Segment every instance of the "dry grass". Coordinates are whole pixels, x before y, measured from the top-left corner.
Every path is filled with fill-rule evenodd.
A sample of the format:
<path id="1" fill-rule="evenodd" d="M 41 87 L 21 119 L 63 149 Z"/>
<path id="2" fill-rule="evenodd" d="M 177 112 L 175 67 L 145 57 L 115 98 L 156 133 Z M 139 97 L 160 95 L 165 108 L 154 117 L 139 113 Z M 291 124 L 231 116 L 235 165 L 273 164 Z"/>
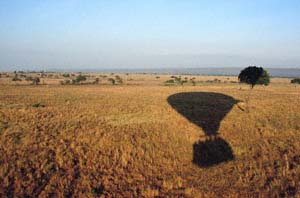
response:
<path id="1" fill-rule="evenodd" d="M 192 162 L 194 156 L 193 145 L 199 141 L 205 142 L 204 130 L 185 116 L 179 113 L 167 101 L 168 97 L 177 93 L 188 92 L 201 92 L 220 93 L 238 100 L 244 100 L 248 87 L 232 84 L 208 84 L 196 86 L 176 86 L 172 87 L 160 86 L 169 76 L 156 79 L 154 75 L 145 75 L 139 85 L 107 86 L 96 85 L 76 86 L 43 85 L 39 86 L 15 86 L 1 78 L 0 99 L 0 196 L 35 197 L 63 196 L 96 197 L 208 197 L 228 196 L 232 197 L 265 195 L 273 196 L 295 196 L 300 190 L 300 143 L 300 112 L 299 103 L 300 93 L 299 88 L 289 85 L 287 79 L 277 79 L 270 87 L 255 87 L 250 103 L 250 114 L 241 110 L 244 106 L 243 102 L 234 105 L 221 121 L 218 137 L 228 142 L 235 159 L 208 167 L 202 167 Z M 46 107 L 32 107 L 36 103 L 43 103 Z M 135 82 L 144 75 L 135 75 Z M 208 107 L 208 112 L 216 109 Z M 215 77 L 204 77 L 211 79 Z"/>

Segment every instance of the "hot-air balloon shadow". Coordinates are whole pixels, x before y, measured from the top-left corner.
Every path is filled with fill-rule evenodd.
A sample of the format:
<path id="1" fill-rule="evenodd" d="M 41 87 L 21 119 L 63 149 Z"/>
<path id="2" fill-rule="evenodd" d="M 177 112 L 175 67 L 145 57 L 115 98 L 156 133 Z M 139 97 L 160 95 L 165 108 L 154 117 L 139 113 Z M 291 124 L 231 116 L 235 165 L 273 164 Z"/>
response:
<path id="1" fill-rule="evenodd" d="M 188 120 L 202 128 L 205 133 L 205 140 L 200 140 L 194 143 L 193 148 L 193 163 L 201 167 L 208 167 L 216 165 L 223 162 L 229 161 L 234 159 L 233 151 L 228 143 L 223 139 L 219 136 L 218 132 L 221 122 L 226 115 L 232 108 L 236 104 L 240 101 L 234 99 L 233 97 L 218 93 L 208 92 L 182 92 L 184 93 L 179 93 L 169 96 L 167 100 L 170 105 L 179 113 L 188 119 Z"/>

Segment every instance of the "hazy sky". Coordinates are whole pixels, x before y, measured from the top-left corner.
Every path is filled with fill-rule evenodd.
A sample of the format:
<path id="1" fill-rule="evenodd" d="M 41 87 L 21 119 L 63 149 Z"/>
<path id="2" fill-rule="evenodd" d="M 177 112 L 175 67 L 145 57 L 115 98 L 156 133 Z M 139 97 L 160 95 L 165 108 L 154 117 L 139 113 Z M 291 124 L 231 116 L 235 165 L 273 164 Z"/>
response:
<path id="1" fill-rule="evenodd" d="M 138 0 L 134 1 L 118 0 L 22 0 L 0 0 L 0 70 L 37 69 L 51 69 L 55 68 L 74 69 L 117 68 L 205 67 L 211 67 L 259 65 L 269 67 L 300 67 L 300 0 L 290 0 L 197 0 Z"/>

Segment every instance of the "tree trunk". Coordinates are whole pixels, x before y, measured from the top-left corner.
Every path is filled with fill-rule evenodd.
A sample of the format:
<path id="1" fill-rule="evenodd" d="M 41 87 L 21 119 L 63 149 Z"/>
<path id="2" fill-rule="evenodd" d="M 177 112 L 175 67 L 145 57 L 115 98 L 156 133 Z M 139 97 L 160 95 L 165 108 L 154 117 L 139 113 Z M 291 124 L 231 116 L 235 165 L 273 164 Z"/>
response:
<path id="1" fill-rule="evenodd" d="M 246 100 L 246 110 L 249 114 L 250 110 L 249 106 L 251 93 L 253 89 L 252 85 L 248 93 Z"/>

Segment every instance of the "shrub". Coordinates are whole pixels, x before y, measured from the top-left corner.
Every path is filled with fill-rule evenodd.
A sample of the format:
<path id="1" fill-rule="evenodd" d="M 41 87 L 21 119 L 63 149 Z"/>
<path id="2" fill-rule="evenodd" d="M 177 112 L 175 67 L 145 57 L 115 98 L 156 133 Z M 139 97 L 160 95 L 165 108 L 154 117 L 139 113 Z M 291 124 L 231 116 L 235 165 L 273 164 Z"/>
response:
<path id="1" fill-rule="evenodd" d="M 38 85 L 40 82 L 40 78 L 38 77 L 34 77 L 34 78 L 30 76 L 28 77 L 26 77 L 25 80 L 28 81 L 32 81 L 30 82 L 34 85 Z"/>
<path id="2" fill-rule="evenodd" d="M 39 75 L 41 76 L 41 78 L 48 76 L 43 72 L 42 71 Z"/>
<path id="3" fill-rule="evenodd" d="M 115 75 L 116 82 L 119 84 L 123 84 L 123 81 L 121 77 L 117 75 L 116 77 Z"/>
<path id="4" fill-rule="evenodd" d="M 183 84 L 189 82 L 186 80 L 181 80 L 180 83 L 182 86 Z"/>
<path id="5" fill-rule="evenodd" d="M 38 108 L 39 107 L 45 107 L 45 105 L 41 103 L 36 103 L 32 104 L 32 107 Z"/>
<path id="6" fill-rule="evenodd" d="M 165 84 L 174 84 L 176 82 L 172 79 L 168 79 L 170 80 L 165 81 Z"/>
<path id="7" fill-rule="evenodd" d="M 291 83 L 294 84 L 300 84 L 300 78 L 295 78 L 291 80 Z"/>
<path id="8" fill-rule="evenodd" d="M 66 73 L 67 74 L 63 74 L 62 76 L 68 78 L 66 77 L 70 77 L 70 74 Z"/>
<path id="9" fill-rule="evenodd" d="M 22 81 L 20 78 L 19 79 L 17 73 L 12 79 L 12 81 Z"/>
<path id="10" fill-rule="evenodd" d="M 99 78 L 95 78 L 95 79 L 94 83 L 97 84 L 99 84 L 100 80 Z"/>
<path id="11" fill-rule="evenodd" d="M 180 83 L 181 79 L 180 77 L 174 77 L 174 79 L 176 83 Z"/>
<path id="12" fill-rule="evenodd" d="M 85 81 L 87 79 L 86 76 L 80 74 L 76 77 L 75 82 L 80 83 L 81 81 Z"/>
<path id="13" fill-rule="evenodd" d="M 195 80 L 191 78 L 190 81 L 194 87 L 196 84 Z"/>
<path id="14" fill-rule="evenodd" d="M 28 81 L 32 81 L 34 79 L 30 76 L 28 77 L 26 77 L 25 80 Z"/>
<path id="15" fill-rule="evenodd" d="M 108 81 L 113 85 L 115 85 L 115 79 L 111 78 L 109 78 Z"/>
<path id="16" fill-rule="evenodd" d="M 221 83 L 221 80 L 220 80 L 216 78 L 212 81 L 216 83 Z"/>
<path id="17" fill-rule="evenodd" d="M 63 85 L 67 85 L 71 84 L 71 82 L 68 78 L 67 80 L 60 81 L 60 84 Z"/>
<path id="18" fill-rule="evenodd" d="M 39 77 L 35 77 L 34 79 L 33 77 L 32 84 L 34 85 L 38 85 L 40 82 L 40 78 Z"/>

